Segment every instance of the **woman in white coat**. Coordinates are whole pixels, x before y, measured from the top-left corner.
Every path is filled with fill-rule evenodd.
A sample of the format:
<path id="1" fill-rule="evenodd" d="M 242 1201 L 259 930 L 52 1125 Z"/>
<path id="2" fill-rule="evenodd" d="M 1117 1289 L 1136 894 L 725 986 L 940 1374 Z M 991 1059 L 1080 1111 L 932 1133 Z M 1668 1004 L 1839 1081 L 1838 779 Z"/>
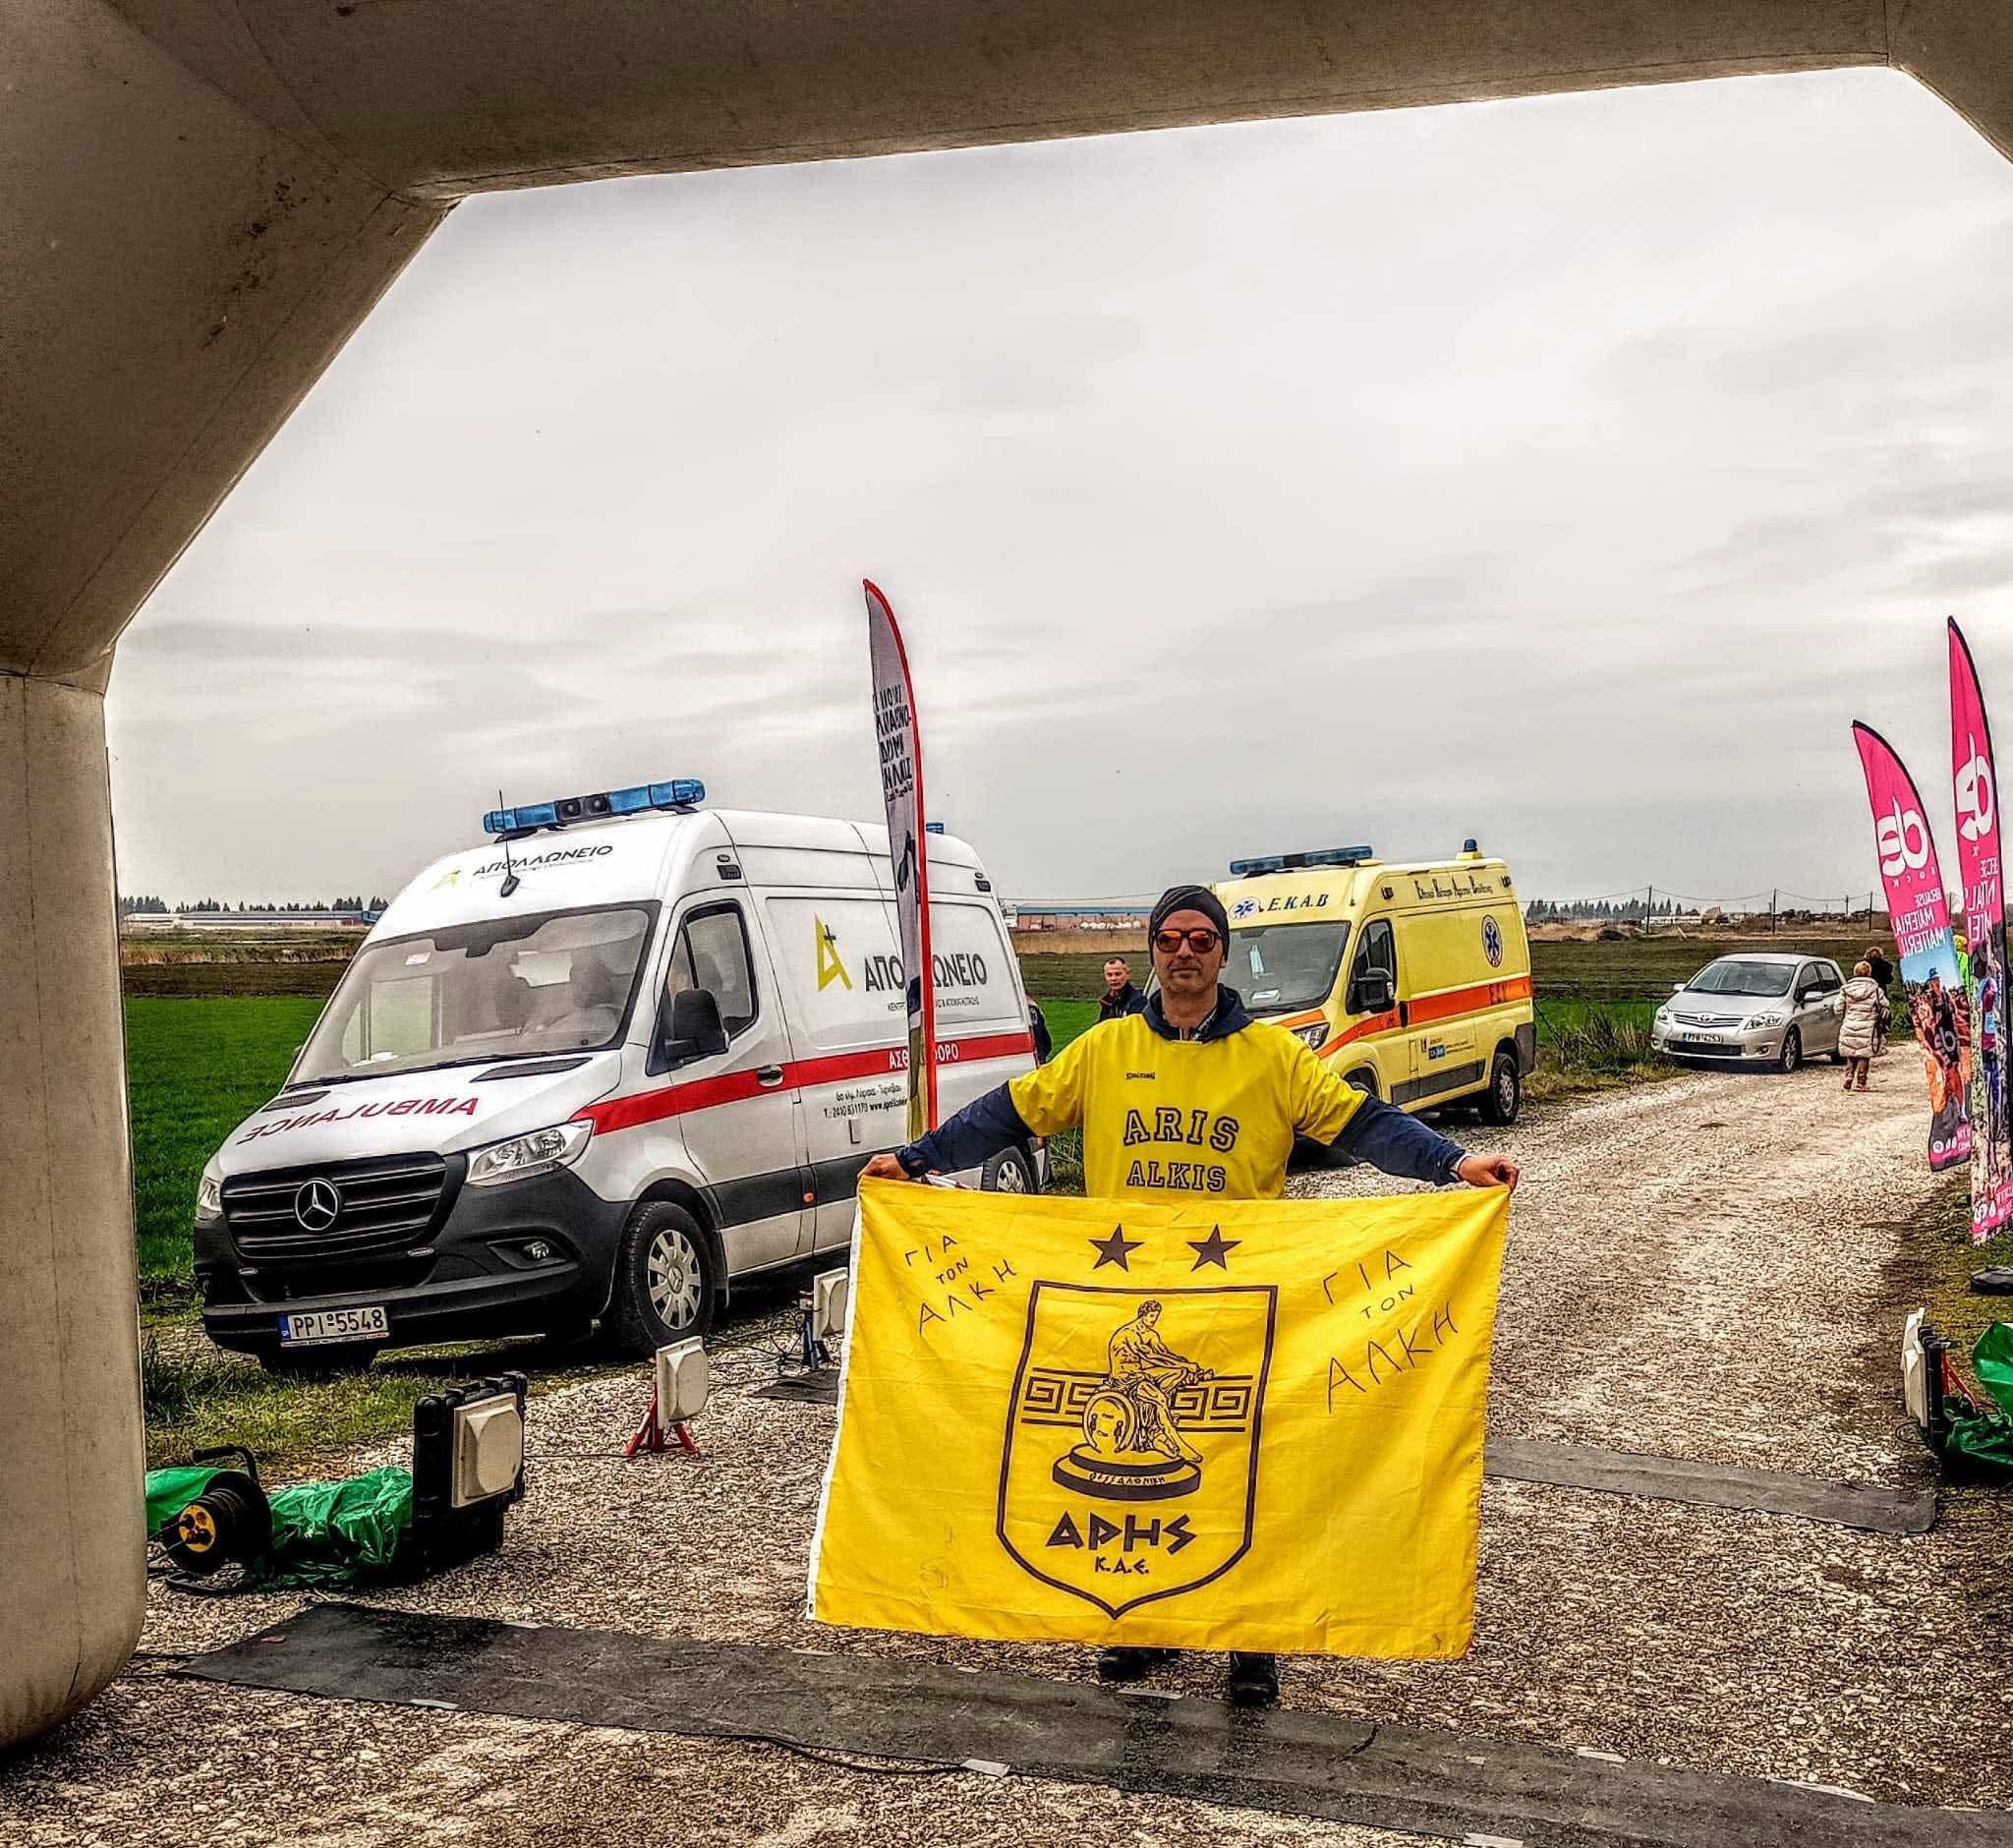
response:
<path id="1" fill-rule="evenodd" d="M 1881 988 L 1872 976 L 1869 962 L 1861 960 L 1843 989 L 1844 1014 L 1840 1026 L 1838 1049 L 1846 1064 L 1845 1090 L 1867 1091 L 1869 1061 L 1875 1049 L 1878 1015 L 1884 999 Z"/>

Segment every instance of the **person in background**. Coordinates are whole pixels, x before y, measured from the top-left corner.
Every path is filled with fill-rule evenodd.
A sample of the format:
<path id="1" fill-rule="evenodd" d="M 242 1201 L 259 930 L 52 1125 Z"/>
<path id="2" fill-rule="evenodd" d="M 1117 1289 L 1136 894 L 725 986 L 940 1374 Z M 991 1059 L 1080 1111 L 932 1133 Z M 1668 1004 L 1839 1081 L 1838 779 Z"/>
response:
<path id="1" fill-rule="evenodd" d="M 1974 954 L 1974 966 L 1979 972 L 1979 1007 L 1976 1024 L 1977 1049 L 1982 1068 L 1986 1107 L 1986 1163 L 1994 1167 L 2004 1134 L 2005 1090 L 2003 1065 L 2003 1011 L 1999 968 L 1988 942 L 1982 939 Z"/>
<path id="2" fill-rule="evenodd" d="M 1885 996 L 1865 959 L 1855 965 L 1854 973 L 1843 988 L 1844 1012 L 1839 1031 L 1838 1050 L 1846 1065 L 1845 1091 L 1867 1091 L 1869 1061 L 1873 1055 L 1878 1022 L 1884 1010 Z"/>
<path id="3" fill-rule="evenodd" d="M 1099 1002 L 1099 1020 L 1103 1021 L 1141 1011 L 1145 1006 L 1145 997 L 1131 982 L 1128 962 L 1122 956 L 1112 956 L 1104 965 L 1105 992 Z"/>
<path id="4" fill-rule="evenodd" d="M 1887 1034 L 1891 1020 L 1891 1002 L 1889 998 L 1895 967 L 1875 943 L 1868 947 L 1864 959 L 1872 979 L 1881 991 L 1882 1003 L 1874 1028 L 1872 1055 L 1876 1057 L 1884 1053 Z"/>
<path id="5" fill-rule="evenodd" d="M 1203 886 L 1170 888 L 1153 909 L 1148 932 L 1158 987 L 1143 1009 L 1097 1022 L 1044 1066 L 987 1093 L 911 1145 L 873 1157 L 863 1175 L 896 1182 L 979 1166 L 996 1151 L 1081 1127 L 1086 1195 L 1188 1203 L 1281 1198 L 1296 1135 L 1320 1145 L 1327 1157 L 1366 1161 L 1386 1173 L 1442 1185 L 1516 1188 L 1520 1170 L 1506 1156 L 1473 1154 L 1388 1103 L 1358 1091 L 1294 1034 L 1250 1015 L 1237 991 L 1221 983 L 1230 928 L 1221 900 Z M 1228 1695 L 1236 1704 L 1266 1704 L 1278 1698 L 1277 1666 L 1271 1654 L 1238 1651 L 1232 1653 Z M 1101 1680 L 1136 1681 L 1173 1657 L 1167 1648 L 1108 1647 L 1098 1657 Z"/>

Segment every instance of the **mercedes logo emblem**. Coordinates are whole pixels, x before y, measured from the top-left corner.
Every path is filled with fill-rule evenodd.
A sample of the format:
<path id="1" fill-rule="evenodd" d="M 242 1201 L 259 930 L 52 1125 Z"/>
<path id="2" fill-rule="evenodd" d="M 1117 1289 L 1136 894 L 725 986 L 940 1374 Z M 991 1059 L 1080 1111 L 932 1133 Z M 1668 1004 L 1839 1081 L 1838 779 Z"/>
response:
<path id="1" fill-rule="evenodd" d="M 316 1178 L 304 1184 L 294 1195 L 294 1214 L 301 1227 L 310 1232 L 327 1232 L 335 1223 L 342 1207 L 342 1196 L 334 1184 L 323 1178 Z"/>

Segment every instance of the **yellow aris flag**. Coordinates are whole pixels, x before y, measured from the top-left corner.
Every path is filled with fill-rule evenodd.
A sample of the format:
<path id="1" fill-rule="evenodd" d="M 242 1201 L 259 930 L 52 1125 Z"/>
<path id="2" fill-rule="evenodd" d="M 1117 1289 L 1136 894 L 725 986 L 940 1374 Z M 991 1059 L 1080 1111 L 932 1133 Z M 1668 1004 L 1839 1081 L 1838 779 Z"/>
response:
<path id="1" fill-rule="evenodd" d="M 813 1549 L 809 1613 L 824 1623 L 980 1638 L 1418 1658 L 1460 1656 L 1471 1641 L 1488 1365 L 1510 1196 L 1497 1188 L 1379 1199 L 1170 1205 L 991 1194 L 872 1181 L 862 1184 L 840 1420 Z"/>

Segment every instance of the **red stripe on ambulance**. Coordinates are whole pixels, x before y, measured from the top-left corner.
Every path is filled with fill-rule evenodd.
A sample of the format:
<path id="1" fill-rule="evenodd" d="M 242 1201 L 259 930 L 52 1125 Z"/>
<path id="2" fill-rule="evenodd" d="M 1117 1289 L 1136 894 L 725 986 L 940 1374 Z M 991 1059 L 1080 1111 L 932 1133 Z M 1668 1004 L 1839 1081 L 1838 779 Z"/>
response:
<path id="1" fill-rule="evenodd" d="M 908 1067 L 906 1046 L 829 1056 L 786 1064 L 780 1084 L 763 1085 L 755 1071 L 739 1071 L 668 1085 L 654 1092 L 606 1100 L 580 1111 L 575 1119 L 593 1122 L 597 1133 L 608 1133 L 788 1088 L 805 1088 L 901 1072 Z M 1032 1053 L 1032 1038 L 1026 1033 L 1006 1033 L 939 1041 L 937 1053 L 938 1066 L 983 1062 Z"/>
<path id="2" fill-rule="evenodd" d="M 1331 1057 L 1352 1043 L 1377 1034 L 1462 1016 L 1532 997 L 1532 985 L 1529 976 L 1516 976 L 1403 1002 L 1397 1009 L 1365 1018 L 1330 1039 L 1319 1051 L 1324 1058 Z"/>

